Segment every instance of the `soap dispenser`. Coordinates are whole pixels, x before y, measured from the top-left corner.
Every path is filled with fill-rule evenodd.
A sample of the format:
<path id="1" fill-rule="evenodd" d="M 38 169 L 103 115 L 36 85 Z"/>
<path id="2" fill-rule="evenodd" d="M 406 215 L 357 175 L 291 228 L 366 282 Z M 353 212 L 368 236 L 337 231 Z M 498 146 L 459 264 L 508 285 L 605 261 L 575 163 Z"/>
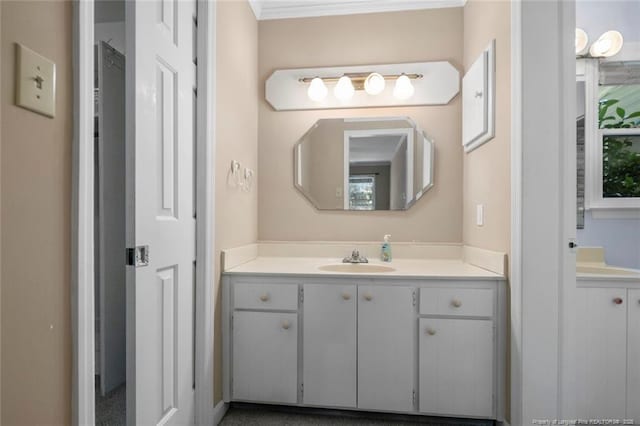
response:
<path id="1" fill-rule="evenodd" d="M 381 248 L 381 260 L 384 262 L 391 262 L 392 260 L 392 255 L 391 246 L 389 242 L 391 235 L 387 234 L 385 235 L 384 236 L 384 241 Z"/>

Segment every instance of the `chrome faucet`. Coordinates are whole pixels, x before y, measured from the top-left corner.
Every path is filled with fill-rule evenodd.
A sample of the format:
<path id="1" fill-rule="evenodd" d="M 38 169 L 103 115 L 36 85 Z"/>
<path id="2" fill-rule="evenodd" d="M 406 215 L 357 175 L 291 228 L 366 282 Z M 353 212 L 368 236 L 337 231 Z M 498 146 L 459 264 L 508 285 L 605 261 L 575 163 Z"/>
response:
<path id="1" fill-rule="evenodd" d="M 363 256 L 361 258 L 359 251 L 355 248 L 352 252 L 351 257 L 345 257 L 342 262 L 345 263 L 350 263 L 354 264 L 361 263 L 368 263 L 368 259 L 367 258 Z"/>

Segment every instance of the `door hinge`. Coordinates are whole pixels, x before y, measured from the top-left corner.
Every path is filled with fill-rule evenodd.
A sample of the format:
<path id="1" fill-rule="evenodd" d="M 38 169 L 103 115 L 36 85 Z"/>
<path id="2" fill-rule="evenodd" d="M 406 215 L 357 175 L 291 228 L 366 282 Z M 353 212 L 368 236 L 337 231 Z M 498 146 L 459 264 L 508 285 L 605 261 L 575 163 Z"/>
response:
<path id="1" fill-rule="evenodd" d="M 149 248 L 148 244 L 143 246 L 138 246 L 134 248 L 126 248 L 126 265 L 129 266 L 140 267 L 144 267 L 149 265 Z"/>
<path id="2" fill-rule="evenodd" d="M 415 409 L 416 405 L 416 392 L 414 389 L 412 392 L 412 405 Z"/>
<path id="3" fill-rule="evenodd" d="M 302 288 L 300 288 L 300 303 L 303 303 L 304 301 L 304 289 Z"/>
<path id="4" fill-rule="evenodd" d="M 300 389 L 301 398 L 303 398 L 304 390 L 304 384 L 302 383 L 301 382 Z"/>
<path id="5" fill-rule="evenodd" d="M 415 306 L 416 306 L 417 300 L 416 294 L 416 290 L 414 289 L 412 292 L 412 305 Z"/>

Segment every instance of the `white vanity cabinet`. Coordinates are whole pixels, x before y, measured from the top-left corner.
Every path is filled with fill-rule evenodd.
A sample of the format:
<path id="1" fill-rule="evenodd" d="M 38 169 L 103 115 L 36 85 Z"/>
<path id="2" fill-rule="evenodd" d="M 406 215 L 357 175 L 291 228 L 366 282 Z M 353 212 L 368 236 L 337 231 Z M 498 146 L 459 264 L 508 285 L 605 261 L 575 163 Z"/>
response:
<path id="1" fill-rule="evenodd" d="M 415 337 L 415 290 L 409 287 L 391 286 L 377 286 L 363 285 L 358 287 L 358 408 L 370 410 L 395 411 L 401 412 L 412 411 L 415 407 Z"/>
<path id="2" fill-rule="evenodd" d="M 223 280 L 223 386 L 224 400 L 375 411 L 504 420 L 505 335 L 504 281 L 497 279 L 460 280 L 444 279 L 396 278 L 224 275 Z"/>
<path id="3" fill-rule="evenodd" d="M 579 418 L 608 419 L 634 419 L 636 424 L 640 424 L 640 290 L 635 283 L 627 285 L 624 281 L 606 282 L 581 280 L 579 276 L 575 307 L 575 346 L 572 351 L 572 359 L 575 370 L 572 375 L 575 381 L 573 400 L 575 401 L 575 415 Z"/>
<path id="4" fill-rule="evenodd" d="M 494 412 L 494 393 L 489 391 L 494 388 L 495 317 L 496 293 L 493 289 L 479 288 L 467 288 L 444 286 L 420 289 L 419 352 L 419 379 L 420 387 L 419 410 L 425 413 L 441 415 L 459 415 L 490 418 Z"/>
<path id="5" fill-rule="evenodd" d="M 627 313 L 626 290 L 622 288 L 581 288 L 576 294 L 578 305 L 577 315 L 580 331 L 577 336 L 576 365 L 576 385 L 577 412 L 580 417 L 599 419 L 618 419 L 624 416 L 626 401 L 624 397 L 626 382 L 626 329 Z"/>
<path id="6" fill-rule="evenodd" d="M 233 363 L 232 384 L 234 398 L 238 400 L 286 403 L 296 403 L 298 386 L 297 368 L 298 362 L 298 286 L 289 284 L 274 284 L 263 286 L 257 283 L 247 283 L 239 282 L 234 287 L 234 308 L 232 320 Z"/>
<path id="7" fill-rule="evenodd" d="M 636 424 L 640 423 L 640 289 L 628 289 L 628 296 L 627 347 L 627 418 L 635 420 Z"/>
<path id="8" fill-rule="evenodd" d="M 357 332 L 356 325 L 357 287 L 352 285 L 304 284 L 303 289 L 304 298 L 302 355 L 303 361 L 303 402 L 308 405 L 338 407 L 356 407 L 357 384 L 356 355 Z"/>

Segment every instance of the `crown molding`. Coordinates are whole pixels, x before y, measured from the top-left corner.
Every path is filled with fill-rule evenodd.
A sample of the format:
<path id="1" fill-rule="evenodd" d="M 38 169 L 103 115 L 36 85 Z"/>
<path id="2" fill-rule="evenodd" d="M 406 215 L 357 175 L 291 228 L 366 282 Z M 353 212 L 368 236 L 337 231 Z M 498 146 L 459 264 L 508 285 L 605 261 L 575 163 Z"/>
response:
<path id="1" fill-rule="evenodd" d="M 257 20 L 258 20 L 262 19 L 260 18 L 262 10 L 262 6 L 263 2 L 262 0 L 248 0 L 248 2 Z"/>
<path id="2" fill-rule="evenodd" d="M 257 19 L 262 20 L 329 16 L 403 11 L 442 8 L 463 7 L 467 0 L 400 0 L 395 1 L 383 0 L 345 0 L 341 1 L 333 0 L 318 1 L 314 0 L 304 1 L 284 1 L 248 0 Z"/>

